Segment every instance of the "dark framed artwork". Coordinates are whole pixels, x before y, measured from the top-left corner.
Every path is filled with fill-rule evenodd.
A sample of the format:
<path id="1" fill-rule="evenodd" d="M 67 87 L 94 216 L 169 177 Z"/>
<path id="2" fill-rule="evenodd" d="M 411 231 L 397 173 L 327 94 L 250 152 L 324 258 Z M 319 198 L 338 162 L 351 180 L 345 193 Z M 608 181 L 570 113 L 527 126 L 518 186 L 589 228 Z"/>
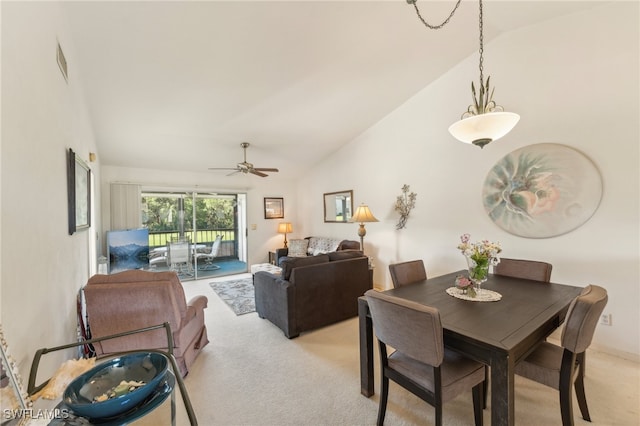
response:
<path id="1" fill-rule="evenodd" d="M 67 155 L 67 184 L 68 206 L 68 226 L 69 236 L 77 231 L 90 228 L 91 222 L 91 174 L 90 169 L 87 164 L 78 157 L 72 149 L 69 149 Z"/>
<path id="2" fill-rule="evenodd" d="M 284 218 L 284 213 L 283 198 L 270 198 L 264 197 L 264 215 L 265 219 L 280 219 Z"/>

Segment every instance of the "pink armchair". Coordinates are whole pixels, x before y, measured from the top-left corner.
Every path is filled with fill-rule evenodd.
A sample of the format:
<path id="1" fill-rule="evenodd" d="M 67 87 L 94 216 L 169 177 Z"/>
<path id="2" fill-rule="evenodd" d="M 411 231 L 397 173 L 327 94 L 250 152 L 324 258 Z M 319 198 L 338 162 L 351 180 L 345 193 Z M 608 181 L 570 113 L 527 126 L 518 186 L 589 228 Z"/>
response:
<path id="1" fill-rule="evenodd" d="M 109 275 L 96 275 L 90 278 L 84 289 L 88 324 L 94 338 L 169 322 L 172 330 L 174 342 L 174 354 L 182 375 L 186 375 L 199 352 L 208 342 L 206 327 L 204 323 L 204 309 L 207 305 L 208 299 L 202 295 L 194 297 L 187 303 L 183 288 L 175 272 L 151 272 L 136 270 L 131 270 Z M 97 355 L 142 349 L 166 349 L 166 335 L 162 329 L 157 331 L 102 341 L 94 345 Z"/>

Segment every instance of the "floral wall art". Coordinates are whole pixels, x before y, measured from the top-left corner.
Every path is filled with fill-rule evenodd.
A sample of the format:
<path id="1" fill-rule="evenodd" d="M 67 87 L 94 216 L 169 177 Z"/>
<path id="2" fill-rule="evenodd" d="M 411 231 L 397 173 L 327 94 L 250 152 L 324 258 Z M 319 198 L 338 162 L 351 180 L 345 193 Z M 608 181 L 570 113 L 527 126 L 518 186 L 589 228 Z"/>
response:
<path id="1" fill-rule="evenodd" d="M 581 226 L 595 213 L 602 197 L 602 180 L 598 170 L 591 160 L 577 150 L 558 144 L 543 143 L 524 147 L 510 153 L 497 162 L 487 175 L 483 187 L 483 202 L 486 211 L 495 224 L 509 233 L 528 238 L 547 238 L 567 233 Z"/>
<path id="2" fill-rule="evenodd" d="M 413 192 L 410 192 L 410 186 L 405 184 L 402 188 L 402 194 L 397 197 L 394 209 L 401 215 L 396 226 L 396 230 L 404 229 L 411 211 L 415 206 L 415 201 L 417 197 L 417 194 Z"/>

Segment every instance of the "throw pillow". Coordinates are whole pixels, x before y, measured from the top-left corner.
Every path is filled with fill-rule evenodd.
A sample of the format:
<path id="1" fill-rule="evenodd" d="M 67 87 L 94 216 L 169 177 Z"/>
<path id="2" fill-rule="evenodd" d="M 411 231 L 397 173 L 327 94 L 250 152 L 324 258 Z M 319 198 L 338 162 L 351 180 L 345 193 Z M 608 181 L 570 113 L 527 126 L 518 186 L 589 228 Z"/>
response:
<path id="1" fill-rule="evenodd" d="M 336 251 L 342 240 L 338 239 L 319 237 L 311 237 L 307 251 L 308 255 L 315 255 L 327 253 L 331 252 Z"/>
<path id="2" fill-rule="evenodd" d="M 307 257 L 307 249 L 309 241 L 306 239 L 295 239 L 289 241 L 288 248 L 288 252 L 287 257 Z"/>

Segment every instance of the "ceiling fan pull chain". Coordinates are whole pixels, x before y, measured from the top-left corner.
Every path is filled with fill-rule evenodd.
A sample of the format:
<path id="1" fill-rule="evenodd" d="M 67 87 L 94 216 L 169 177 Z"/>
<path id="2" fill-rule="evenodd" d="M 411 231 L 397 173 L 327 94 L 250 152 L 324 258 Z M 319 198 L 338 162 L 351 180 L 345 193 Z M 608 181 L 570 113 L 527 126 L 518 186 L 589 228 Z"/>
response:
<path id="1" fill-rule="evenodd" d="M 450 20 L 453 16 L 461 3 L 461 0 L 458 0 L 456 4 L 448 17 L 441 24 L 437 25 L 432 25 L 427 22 L 421 15 L 416 3 L 417 3 L 417 0 L 406 0 L 408 4 L 412 4 L 413 5 L 418 16 L 424 25 L 430 29 L 436 29 L 434 30 L 440 29 L 446 25 Z"/>

